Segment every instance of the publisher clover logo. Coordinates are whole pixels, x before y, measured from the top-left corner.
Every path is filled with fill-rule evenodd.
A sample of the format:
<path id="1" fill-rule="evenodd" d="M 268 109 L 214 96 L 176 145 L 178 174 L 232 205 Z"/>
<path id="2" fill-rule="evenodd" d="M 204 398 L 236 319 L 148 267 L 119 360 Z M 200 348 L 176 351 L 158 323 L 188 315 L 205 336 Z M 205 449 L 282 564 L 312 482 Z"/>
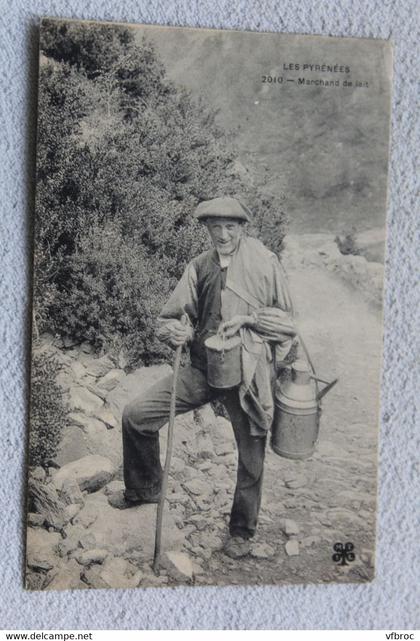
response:
<path id="1" fill-rule="evenodd" d="M 348 562 L 352 562 L 355 560 L 354 547 L 353 543 L 349 542 L 345 543 L 345 544 L 339 542 L 334 544 L 333 548 L 335 552 L 332 556 L 333 561 L 343 566 L 348 564 Z"/>

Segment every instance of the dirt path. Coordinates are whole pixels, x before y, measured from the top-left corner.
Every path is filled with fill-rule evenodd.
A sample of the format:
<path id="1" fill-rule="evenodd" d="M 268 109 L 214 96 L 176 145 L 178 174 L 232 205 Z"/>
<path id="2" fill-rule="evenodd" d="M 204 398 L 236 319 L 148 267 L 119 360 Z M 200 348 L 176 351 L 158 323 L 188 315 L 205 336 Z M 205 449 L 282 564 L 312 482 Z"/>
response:
<path id="1" fill-rule="evenodd" d="M 210 576 L 214 582 L 285 582 L 348 580 L 367 580 L 373 577 L 373 560 L 376 490 L 376 469 L 377 403 L 379 383 L 378 358 L 381 351 L 381 315 L 361 299 L 356 291 L 325 270 L 315 268 L 292 271 L 289 277 L 301 330 L 320 376 L 329 380 L 338 376 L 340 382 L 324 399 L 320 440 L 315 456 L 304 462 L 283 459 L 267 449 L 264 490 L 260 524 L 256 542 L 269 545 L 275 553 L 268 558 L 228 561 L 216 553 L 209 564 Z M 299 555 L 289 557 L 285 550 L 286 537 L 279 525 L 284 518 L 294 520 L 298 527 Z M 341 566 L 331 561 L 335 542 L 354 543 L 356 558 L 352 564 Z"/>
<path id="2" fill-rule="evenodd" d="M 170 371 L 166 364 L 139 369 L 127 375 L 106 356 L 101 358 L 77 348 L 54 348 L 65 366 L 60 380 L 73 407 L 71 422 L 63 435 L 59 457 L 60 475 L 67 479 L 67 490 L 60 484 L 59 494 L 68 504 L 64 533 L 46 531 L 44 518 L 33 513 L 29 533 L 30 568 L 29 585 L 38 589 L 156 586 L 175 585 L 193 580 L 197 585 L 287 583 L 341 581 L 365 581 L 373 578 L 374 527 L 376 494 L 376 463 L 377 403 L 379 380 L 378 364 L 381 347 L 381 321 L 378 311 L 365 302 L 360 293 L 323 266 L 292 264 L 288 271 L 300 329 L 320 377 L 329 380 L 338 377 L 340 381 L 324 399 L 319 444 L 315 454 L 305 462 L 280 458 L 267 447 L 263 496 L 259 525 L 251 556 L 234 561 L 221 552 L 231 509 L 236 475 L 236 453 L 231 425 L 224 417 L 216 417 L 210 406 L 176 418 L 174 447 L 164 521 L 163 550 L 181 552 L 191 570 L 182 575 L 167 570 L 156 578 L 152 571 L 156 505 L 139 506 L 121 512 L 109 505 L 107 495 L 122 487 L 121 413 L 126 403 Z M 353 543 L 356 560 L 344 566 L 332 561 L 334 543 Z M 81 466 L 81 478 L 92 476 L 90 488 L 81 493 L 73 478 L 75 464 Z M 165 451 L 166 428 L 161 431 L 162 459 Z"/>

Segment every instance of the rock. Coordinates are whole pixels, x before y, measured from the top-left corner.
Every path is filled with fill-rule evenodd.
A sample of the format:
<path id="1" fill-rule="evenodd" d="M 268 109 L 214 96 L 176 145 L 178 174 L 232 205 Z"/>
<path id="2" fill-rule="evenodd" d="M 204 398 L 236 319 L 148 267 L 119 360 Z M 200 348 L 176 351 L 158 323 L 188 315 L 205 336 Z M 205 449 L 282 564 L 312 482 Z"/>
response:
<path id="1" fill-rule="evenodd" d="M 40 466 L 37 466 L 37 467 L 30 469 L 30 473 L 29 474 L 30 478 L 34 480 L 43 483 L 46 479 L 46 473 L 45 469 Z"/>
<path id="2" fill-rule="evenodd" d="M 144 393 L 156 382 L 165 376 L 172 372 L 172 370 L 169 365 L 156 365 L 149 367 L 143 367 L 125 376 L 120 382 L 107 396 L 107 401 L 112 412 L 117 416 L 121 416 L 124 408 L 126 404 L 135 398 Z"/>
<path id="3" fill-rule="evenodd" d="M 163 554 L 161 560 L 161 565 L 168 573 L 170 577 L 176 581 L 192 581 L 193 577 L 193 566 L 189 557 L 181 552 L 173 551 L 168 551 Z"/>
<path id="4" fill-rule="evenodd" d="M 60 531 L 64 525 L 63 512 L 65 506 L 59 496 L 53 483 L 41 483 L 30 478 L 28 491 L 36 512 L 44 516 L 44 524 L 48 527 L 50 526 Z"/>
<path id="5" fill-rule="evenodd" d="M 216 445 L 215 450 L 216 455 L 220 456 L 234 454 L 235 450 L 233 442 L 228 441 L 224 441 L 224 442 L 218 445 Z"/>
<path id="6" fill-rule="evenodd" d="M 70 362 L 70 370 L 75 380 L 78 381 L 83 378 L 86 374 L 86 368 L 79 362 L 75 360 Z"/>
<path id="7" fill-rule="evenodd" d="M 204 518 L 201 514 L 197 514 L 193 515 L 188 518 L 188 522 L 193 524 L 199 531 L 205 530 L 208 527 L 209 523 L 209 519 Z"/>
<path id="8" fill-rule="evenodd" d="M 85 354 L 93 354 L 95 350 L 94 349 L 93 345 L 91 345 L 88 341 L 84 341 L 80 346 L 80 350 Z"/>
<path id="9" fill-rule="evenodd" d="M 202 431 L 197 434 L 196 438 L 195 447 L 198 454 L 201 458 L 209 459 L 213 458 L 214 454 L 215 454 L 212 440 L 210 436 L 207 432 Z"/>
<path id="10" fill-rule="evenodd" d="M 90 532 L 82 531 L 78 538 L 79 545 L 84 549 L 87 550 L 98 547 L 97 546 L 96 541 L 94 534 Z"/>
<path id="11" fill-rule="evenodd" d="M 299 544 L 297 540 L 295 539 L 290 539 L 285 545 L 285 549 L 288 556 L 294 556 L 299 555 Z"/>
<path id="12" fill-rule="evenodd" d="M 109 356 L 106 355 L 96 359 L 91 359 L 86 365 L 86 369 L 88 374 L 96 378 L 103 377 L 111 370 L 114 368 L 114 364 Z"/>
<path id="13" fill-rule="evenodd" d="M 267 559 L 271 558 L 275 555 L 275 551 L 270 545 L 266 544 L 257 544 L 252 547 L 251 554 L 254 557 L 260 559 Z"/>
<path id="14" fill-rule="evenodd" d="M 84 499 L 77 480 L 73 477 L 64 478 L 61 488 L 60 493 L 60 497 L 63 502 L 67 505 L 76 504 L 84 505 Z"/>
<path id="15" fill-rule="evenodd" d="M 109 496 L 115 493 L 125 489 L 125 485 L 123 481 L 117 480 L 113 480 L 105 486 L 104 491 L 105 495 Z"/>
<path id="16" fill-rule="evenodd" d="M 72 536 L 68 536 L 64 539 L 59 542 L 57 548 L 59 556 L 64 558 L 69 555 L 73 552 L 78 549 L 79 545 L 78 537 L 74 535 Z"/>
<path id="17" fill-rule="evenodd" d="M 86 490 L 89 492 L 93 492 L 99 489 L 108 483 L 112 478 L 116 470 L 114 464 L 107 458 L 97 455 L 89 455 L 65 465 L 56 472 L 53 476 L 53 483 L 58 490 L 61 490 L 65 481 L 69 479 L 75 479 L 78 483 L 81 490 Z"/>
<path id="18" fill-rule="evenodd" d="M 198 464 L 197 467 L 201 472 L 206 472 L 212 469 L 213 465 L 210 461 L 205 461 L 203 462 Z"/>
<path id="19" fill-rule="evenodd" d="M 107 391 L 100 388 L 96 385 L 93 383 L 87 382 L 86 384 L 86 388 L 93 394 L 97 396 L 103 400 L 101 401 L 105 401 L 108 392 Z"/>
<path id="20" fill-rule="evenodd" d="M 47 587 L 48 590 L 67 590 L 76 589 L 84 587 L 80 580 L 81 569 L 78 563 L 74 560 L 70 560 L 54 570 L 54 575 Z"/>
<path id="21" fill-rule="evenodd" d="M 73 520 L 76 515 L 78 514 L 82 507 L 82 505 L 78 504 L 70 504 L 65 507 L 64 512 L 64 518 L 66 523 Z"/>
<path id="22" fill-rule="evenodd" d="M 80 410 L 89 415 L 93 415 L 94 413 L 99 411 L 103 404 L 103 400 L 84 387 L 74 384 L 69 388 L 69 405 L 72 410 Z"/>
<path id="23" fill-rule="evenodd" d="M 182 485 L 189 493 L 195 496 L 199 496 L 203 497 L 209 493 L 209 484 L 205 481 L 198 478 L 194 478 L 189 481 L 184 482 Z"/>
<path id="24" fill-rule="evenodd" d="M 49 532 L 40 528 L 27 528 L 27 563 L 28 567 L 38 570 L 48 570 L 54 567 L 57 562 L 58 543 L 60 542 L 61 538 L 60 534 L 55 532 Z"/>
<path id="25" fill-rule="evenodd" d="M 92 587 L 123 588 L 133 588 L 138 586 L 142 578 L 142 573 L 135 566 L 125 559 L 116 557 L 111 557 L 106 559 L 102 566 L 97 566 L 88 570 L 84 571 L 84 576 L 87 581 Z"/>
<path id="26" fill-rule="evenodd" d="M 108 583 L 101 577 L 101 567 L 95 564 L 94 566 L 86 568 L 82 570 L 82 578 L 85 583 L 90 587 L 94 589 L 104 589 L 110 587 Z"/>
<path id="27" fill-rule="evenodd" d="M 78 345 L 78 344 L 77 340 L 67 336 L 62 338 L 64 348 L 68 349 Z"/>
<path id="28" fill-rule="evenodd" d="M 302 541 L 302 545 L 305 547 L 311 547 L 316 546 L 320 544 L 322 540 L 321 537 L 317 536 L 308 536 L 310 537 L 305 537 Z"/>
<path id="29" fill-rule="evenodd" d="M 368 261 L 372 261 L 382 263 L 384 262 L 385 234 L 385 228 L 374 228 L 357 234 L 356 236 L 355 243 L 357 248 L 360 252 Z"/>
<path id="30" fill-rule="evenodd" d="M 294 520 L 288 519 L 281 519 L 280 524 L 280 526 L 282 530 L 286 535 L 287 536 L 293 536 L 299 534 L 300 530 L 299 526 L 298 525 Z"/>
<path id="31" fill-rule="evenodd" d="M 124 510 L 118 510 L 109 505 L 108 498 L 103 492 L 88 495 L 85 508 L 76 518 L 89 506 L 96 518 L 89 528 L 89 532 L 95 536 L 96 543 L 93 547 L 104 548 L 117 555 L 122 555 L 131 550 L 135 549 L 141 551 L 145 559 L 153 559 L 155 536 L 156 510 L 157 506 L 153 504 L 147 504 Z M 182 532 L 176 525 L 171 510 L 165 510 L 162 543 L 163 549 L 175 549 L 181 547 L 184 539 Z"/>
<path id="32" fill-rule="evenodd" d="M 171 462 L 170 469 L 171 473 L 177 475 L 181 473 L 185 470 L 186 464 L 183 460 L 175 456 L 171 456 Z"/>
<path id="33" fill-rule="evenodd" d="M 194 418 L 196 422 L 199 426 L 201 430 L 205 431 L 211 434 L 213 430 L 216 423 L 216 416 L 212 407 L 209 403 L 203 406 L 194 410 Z"/>
<path id="34" fill-rule="evenodd" d="M 75 425 L 64 425 L 61 434 L 61 438 L 58 451 L 54 459 L 58 466 L 63 466 L 69 463 L 85 456 L 88 451 L 88 442 L 86 436 L 81 428 Z"/>
<path id="35" fill-rule="evenodd" d="M 296 489 L 302 487 L 304 487 L 307 483 L 307 479 L 303 475 L 301 476 L 291 477 L 287 479 L 285 479 L 285 486 L 291 489 Z"/>
<path id="36" fill-rule="evenodd" d="M 96 520 L 98 515 L 96 506 L 91 504 L 87 504 L 82 508 L 76 516 L 73 521 L 75 524 L 80 525 L 86 528 L 90 527 Z"/>
<path id="37" fill-rule="evenodd" d="M 95 413 L 95 417 L 99 420 L 105 425 L 107 429 L 111 429 L 118 428 L 119 424 L 113 413 L 110 409 L 106 407 L 102 407 L 100 410 Z"/>
<path id="38" fill-rule="evenodd" d="M 122 369 L 116 369 L 114 368 L 109 371 L 102 377 L 97 381 L 97 387 L 106 392 L 109 392 L 115 388 L 121 381 L 126 375 Z"/>
<path id="39" fill-rule="evenodd" d="M 76 558 L 77 562 L 82 565 L 89 565 L 93 563 L 99 564 L 103 563 L 109 554 L 107 550 L 97 548 L 93 548 L 95 549 L 86 550 L 80 553 Z"/>
<path id="40" fill-rule="evenodd" d="M 28 513 L 28 517 L 27 519 L 28 525 L 32 526 L 33 527 L 42 527 L 45 521 L 45 516 L 41 514 L 35 513 Z"/>

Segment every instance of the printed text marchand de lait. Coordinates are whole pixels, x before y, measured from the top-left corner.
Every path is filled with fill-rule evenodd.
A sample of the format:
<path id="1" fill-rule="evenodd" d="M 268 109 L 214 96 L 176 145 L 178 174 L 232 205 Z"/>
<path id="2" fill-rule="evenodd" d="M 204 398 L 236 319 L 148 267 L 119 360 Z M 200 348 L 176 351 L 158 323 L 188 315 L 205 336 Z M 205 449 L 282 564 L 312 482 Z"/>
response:
<path id="1" fill-rule="evenodd" d="M 284 62 L 280 73 L 272 72 L 260 75 L 262 83 L 270 84 L 285 85 L 289 83 L 301 86 L 314 86 L 360 88 L 365 88 L 369 87 L 369 82 L 364 79 L 350 77 L 352 70 L 350 65 L 343 64 L 339 64 L 288 62 Z M 320 74 L 329 74 L 329 77 L 313 77 L 314 72 Z M 289 74 L 291 72 L 301 72 L 297 77 Z M 341 74 L 346 74 L 345 79 L 336 77 Z M 302 72 L 309 72 L 310 76 L 303 75 Z"/>

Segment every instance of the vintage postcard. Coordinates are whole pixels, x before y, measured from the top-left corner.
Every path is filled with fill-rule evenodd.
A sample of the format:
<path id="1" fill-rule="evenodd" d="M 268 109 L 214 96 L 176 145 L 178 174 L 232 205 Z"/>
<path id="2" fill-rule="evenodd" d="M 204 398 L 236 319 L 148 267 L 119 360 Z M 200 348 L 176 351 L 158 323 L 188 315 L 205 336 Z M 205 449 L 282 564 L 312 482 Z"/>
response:
<path id="1" fill-rule="evenodd" d="M 389 41 L 89 22 L 45 18 L 41 22 L 37 145 L 33 317 L 27 532 L 27 589 L 40 590 L 245 584 L 249 585 L 371 581 L 374 577 L 378 420 L 382 335 L 382 307 L 392 55 Z"/>

